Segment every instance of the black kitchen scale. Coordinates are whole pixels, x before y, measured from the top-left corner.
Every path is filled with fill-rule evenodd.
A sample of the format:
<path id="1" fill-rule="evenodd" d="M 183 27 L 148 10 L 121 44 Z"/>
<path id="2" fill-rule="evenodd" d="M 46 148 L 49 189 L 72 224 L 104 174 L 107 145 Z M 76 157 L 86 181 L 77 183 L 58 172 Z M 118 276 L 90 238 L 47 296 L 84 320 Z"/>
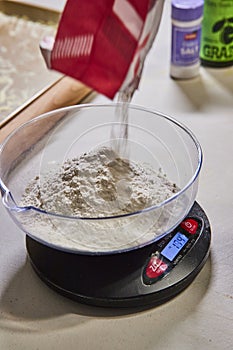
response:
<path id="1" fill-rule="evenodd" d="M 175 230 L 152 244 L 128 252 L 105 255 L 86 255 L 67 252 L 49 247 L 27 236 L 26 241 L 28 253 L 33 267 L 42 280 L 51 287 L 63 295 L 77 301 L 92 305 L 108 307 L 139 307 L 153 305 L 158 305 L 167 301 L 185 289 L 194 279 L 206 262 L 209 253 L 211 237 L 210 225 L 207 216 L 196 201 L 189 214 Z"/>

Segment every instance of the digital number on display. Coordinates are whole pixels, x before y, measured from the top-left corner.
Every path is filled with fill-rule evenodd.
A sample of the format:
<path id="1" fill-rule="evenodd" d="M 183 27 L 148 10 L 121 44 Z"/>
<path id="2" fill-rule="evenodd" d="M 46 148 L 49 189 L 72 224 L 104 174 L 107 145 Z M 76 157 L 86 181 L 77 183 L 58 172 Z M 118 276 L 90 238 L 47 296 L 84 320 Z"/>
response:
<path id="1" fill-rule="evenodd" d="M 162 255 L 170 261 L 174 261 L 173 260 L 185 245 L 187 243 L 188 239 L 185 235 L 179 232 L 176 233 L 176 234 L 169 242 L 164 248 L 161 252 Z"/>

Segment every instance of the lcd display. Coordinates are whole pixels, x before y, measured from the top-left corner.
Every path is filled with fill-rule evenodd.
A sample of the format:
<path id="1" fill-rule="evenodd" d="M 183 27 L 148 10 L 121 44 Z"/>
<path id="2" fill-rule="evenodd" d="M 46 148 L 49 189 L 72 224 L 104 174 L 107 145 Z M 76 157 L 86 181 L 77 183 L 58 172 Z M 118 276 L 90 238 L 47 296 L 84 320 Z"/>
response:
<path id="1" fill-rule="evenodd" d="M 164 248 L 161 252 L 162 255 L 170 261 L 174 261 L 173 260 L 185 245 L 187 243 L 188 239 L 185 235 L 179 232 L 176 233 L 176 234 L 169 242 Z"/>

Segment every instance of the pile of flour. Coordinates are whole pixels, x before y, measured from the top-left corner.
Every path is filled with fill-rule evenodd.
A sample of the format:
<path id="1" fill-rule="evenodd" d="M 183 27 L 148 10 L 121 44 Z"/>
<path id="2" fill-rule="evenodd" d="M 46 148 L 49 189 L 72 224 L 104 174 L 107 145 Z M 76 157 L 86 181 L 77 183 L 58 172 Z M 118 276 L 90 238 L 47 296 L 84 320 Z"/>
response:
<path id="1" fill-rule="evenodd" d="M 133 163 L 118 157 L 116 153 L 111 149 L 103 147 L 74 159 L 66 161 L 58 172 L 54 174 L 52 172 L 44 175 L 41 180 L 39 175 L 28 185 L 22 200 L 23 205 L 27 206 L 31 205 L 36 207 L 53 213 L 71 216 L 92 217 L 98 217 L 118 215 L 124 214 L 141 210 L 147 207 L 158 204 L 170 197 L 176 192 L 176 185 L 168 181 L 165 175 L 160 171 L 156 171 L 148 165 L 137 163 Z"/>
<path id="2" fill-rule="evenodd" d="M 65 162 L 58 171 L 45 173 L 42 177 L 38 175 L 27 187 L 23 196 L 21 206 L 33 206 L 51 213 L 86 218 L 106 217 L 136 212 L 162 202 L 178 191 L 176 185 L 168 180 L 161 170 L 157 171 L 148 165 L 130 161 L 121 158 L 110 148 L 102 147 Z M 111 220 L 62 220 L 58 217 L 49 216 L 47 220 L 44 215 L 38 214 L 36 219 L 25 221 L 26 229 L 31 230 L 47 241 L 73 249 L 84 249 L 98 251 L 118 249 L 145 242 L 145 235 L 149 235 L 146 239 L 152 239 L 158 232 L 158 225 L 163 228 L 162 222 L 168 222 L 170 213 L 163 211 L 150 212 L 140 215 Z"/>

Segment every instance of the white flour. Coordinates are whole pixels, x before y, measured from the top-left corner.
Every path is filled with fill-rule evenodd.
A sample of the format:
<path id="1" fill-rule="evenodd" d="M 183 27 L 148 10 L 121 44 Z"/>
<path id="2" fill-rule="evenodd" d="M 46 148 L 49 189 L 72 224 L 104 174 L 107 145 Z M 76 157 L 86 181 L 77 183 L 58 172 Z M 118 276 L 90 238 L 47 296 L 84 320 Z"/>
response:
<path id="1" fill-rule="evenodd" d="M 57 173 L 46 173 L 42 178 L 38 177 L 31 182 L 26 189 L 22 199 L 22 206 L 33 206 L 51 213 L 87 218 L 112 216 L 135 212 L 160 203 L 173 195 L 177 190 L 176 185 L 170 182 L 162 172 L 153 169 L 147 165 L 128 161 L 117 157 L 116 153 L 111 149 L 104 147 L 82 155 L 78 158 L 66 161 Z M 45 220 L 45 215 L 38 214 L 36 218 L 29 217 L 25 222 L 26 229 L 34 231 L 41 239 L 76 250 L 104 251 L 129 247 L 149 240 L 159 233 L 158 228 L 168 221 L 171 214 L 170 210 L 157 210 L 156 214 L 152 211 L 134 216 L 108 220 L 92 220 L 62 219 L 58 217 L 48 216 Z"/>

